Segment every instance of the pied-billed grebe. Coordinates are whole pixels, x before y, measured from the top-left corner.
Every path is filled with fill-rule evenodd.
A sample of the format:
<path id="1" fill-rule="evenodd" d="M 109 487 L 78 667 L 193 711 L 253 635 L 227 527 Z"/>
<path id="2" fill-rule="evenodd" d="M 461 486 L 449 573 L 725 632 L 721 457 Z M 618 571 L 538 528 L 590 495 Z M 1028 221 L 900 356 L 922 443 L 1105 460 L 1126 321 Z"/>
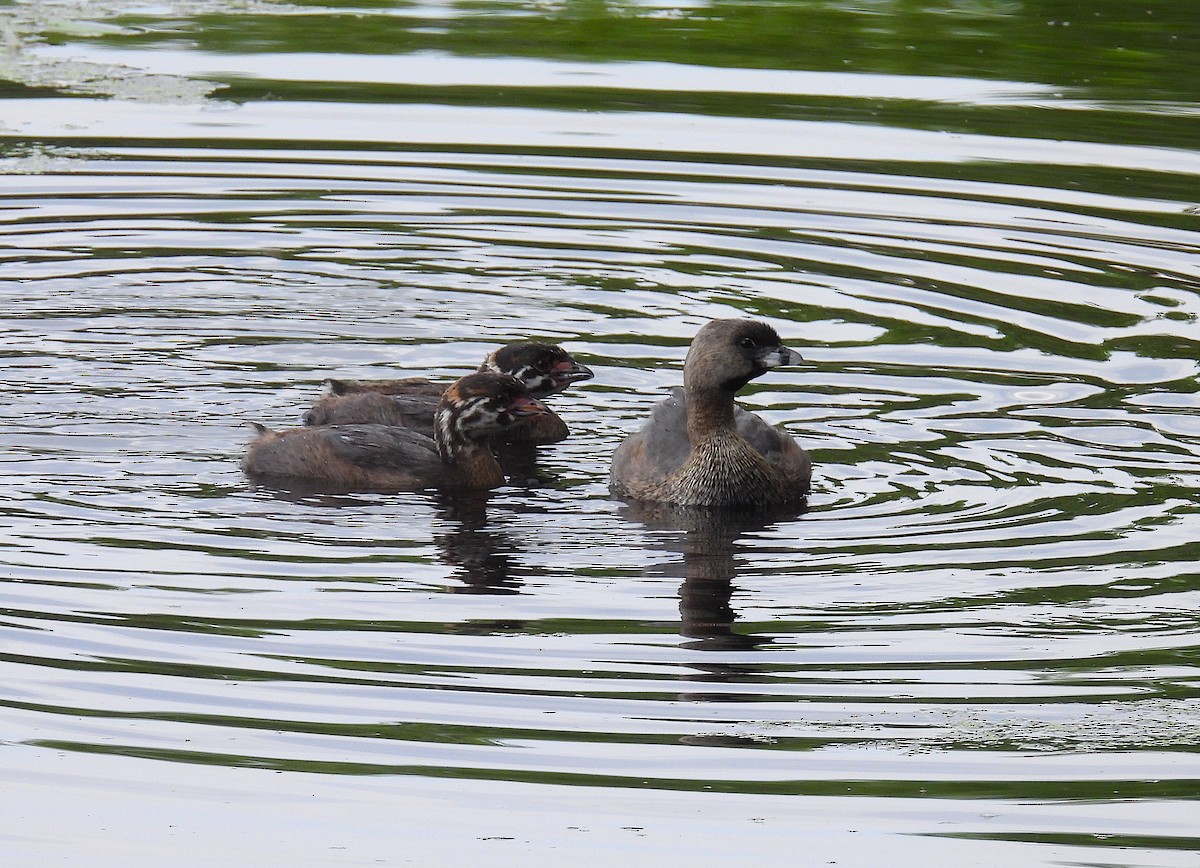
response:
<path id="1" fill-rule="evenodd" d="M 331 394 L 320 399 L 303 417 L 304 425 L 384 424 L 405 426 L 433 437 L 434 410 L 447 385 L 420 378 L 406 378 L 397 380 L 365 381 L 328 380 Z M 513 375 L 523 382 L 532 397 L 542 398 L 558 393 L 573 383 L 593 378 L 592 371 L 574 359 L 560 347 L 541 343 L 517 343 L 506 345 L 490 353 L 477 371 Z M 568 436 L 569 430 L 561 418 L 549 411 L 544 415 L 530 419 L 523 425 L 505 432 L 504 436 L 522 443 L 544 445 L 559 442 Z"/>
<path id="2" fill-rule="evenodd" d="M 375 424 L 306 427 L 273 432 L 257 425 L 260 436 L 251 443 L 242 468 L 255 480 L 347 490 L 411 490 L 427 488 L 490 489 L 503 485 L 504 476 L 488 445 L 489 439 L 550 412 L 545 405 L 530 396 L 522 383 L 512 376 L 478 372 L 462 378 L 446 389 L 435 412 L 433 440 L 408 428 Z"/>
<path id="3" fill-rule="evenodd" d="M 777 366 L 801 363 L 799 354 L 783 346 L 777 333 L 767 324 L 749 319 L 714 320 L 701 328 L 692 342 L 684 364 L 684 386 L 655 407 L 646 426 L 626 439 L 614 454 L 610 480 L 612 493 L 621 498 L 688 506 L 762 508 L 803 502 L 809 486 L 812 465 L 806 452 L 788 435 L 734 404 L 734 394 L 752 379 Z"/>

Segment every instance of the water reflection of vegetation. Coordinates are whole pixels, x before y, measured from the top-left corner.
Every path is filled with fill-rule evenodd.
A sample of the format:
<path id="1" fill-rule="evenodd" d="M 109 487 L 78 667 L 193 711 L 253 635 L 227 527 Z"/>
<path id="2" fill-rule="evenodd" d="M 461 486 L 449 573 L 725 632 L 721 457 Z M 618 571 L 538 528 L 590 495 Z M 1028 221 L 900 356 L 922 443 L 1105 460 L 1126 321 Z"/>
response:
<path id="1" fill-rule="evenodd" d="M 391 3 L 376 16 L 363 7 L 340 15 L 321 4 L 310 15 L 294 14 L 299 3 L 287 4 L 292 14 L 197 14 L 188 26 L 172 16 L 168 29 L 155 17 L 135 14 L 118 18 L 129 29 L 118 35 L 103 35 L 102 41 L 121 44 L 178 41 L 182 30 L 204 50 L 244 52 L 270 51 L 377 54 L 440 50 L 468 56 L 515 56 L 597 61 L 655 60 L 729 67 L 818 70 L 898 75 L 967 76 L 1074 87 L 1102 97 L 1162 100 L 1196 99 L 1200 70 L 1194 60 L 1200 20 L 1189 0 L 1147 0 L 1134 4 L 1113 0 L 953 0 L 859 4 L 835 0 L 793 0 L 789 2 L 716 2 L 678 7 L 583 0 L 554 3 L 462 2 L 433 28 L 427 14 L 406 16 Z"/>
<path id="2" fill-rule="evenodd" d="M 1016 800 L 1173 799 L 1195 799 L 1195 780 L 1128 780 L 1106 779 L 1102 782 L 1054 779 L 1046 780 L 786 780 L 778 781 L 704 780 L 628 775 L 480 767 L 445 766 L 417 763 L 398 764 L 280 758 L 110 744 L 101 745 L 57 739 L 24 741 L 28 745 L 58 750 L 163 760 L 169 762 L 340 775 L 418 775 L 422 777 L 519 782 L 628 789 L 792 795 L 863 796 L 906 798 L 1012 799 Z M 1178 839 L 1164 836 L 1153 840 L 1169 843 Z"/>

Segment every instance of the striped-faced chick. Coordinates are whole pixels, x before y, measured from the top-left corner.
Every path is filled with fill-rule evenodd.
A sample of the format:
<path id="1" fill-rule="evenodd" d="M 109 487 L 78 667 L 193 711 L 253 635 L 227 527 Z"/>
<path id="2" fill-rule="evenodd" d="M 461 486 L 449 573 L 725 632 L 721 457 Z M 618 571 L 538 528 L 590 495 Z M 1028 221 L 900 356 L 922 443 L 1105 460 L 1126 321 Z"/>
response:
<path id="1" fill-rule="evenodd" d="M 569 354 L 559 346 L 540 343 L 516 343 L 503 346 L 488 355 L 478 371 L 513 375 L 523 382 L 531 396 L 541 398 L 561 392 L 573 383 L 593 378 L 594 374 L 590 369 L 579 363 Z"/>
<path id="2" fill-rule="evenodd" d="M 434 436 L 440 457 L 444 462 L 451 463 L 456 455 L 469 447 L 483 443 L 492 437 L 503 434 L 528 419 L 552 414 L 544 404 L 531 396 L 523 383 L 513 376 L 489 372 L 468 375 L 456 381 L 447 388 L 438 405 L 434 420 Z"/>

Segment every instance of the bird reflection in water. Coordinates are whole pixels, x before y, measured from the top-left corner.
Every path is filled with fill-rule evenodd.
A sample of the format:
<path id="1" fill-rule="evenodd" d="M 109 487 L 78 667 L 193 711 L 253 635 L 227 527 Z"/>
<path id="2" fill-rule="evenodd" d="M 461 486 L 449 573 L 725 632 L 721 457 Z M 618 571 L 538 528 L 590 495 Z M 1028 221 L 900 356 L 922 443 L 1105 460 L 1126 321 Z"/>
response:
<path id="1" fill-rule="evenodd" d="M 795 506 L 771 511 L 676 507 L 662 504 L 630 502 L 622 508 L 620 515 L 657 531 L 676 531 L 660 535 L 658 547 L 678 553 L 679 559 L 663 566 L 664 575 L 678 575 L 682 581 L 679 589 L 680 633 L 689 640 L 682 647 L 706 651 L 749 651 L 769 643 L 770 637 L 734 632 L 733 623 L 737 617 L 731 604 L 742 537 L 800 515 L 804 508 Z M 701 666 L 710 680 L 725 680 L 755 672 L 753 664 L 713 663 Z"/>
<path id="2" fill-rule="evenodd" d="M 451 593 L 483 594 L 517 594 L 523 582 L 513 576 L 513 565 L 521 548 L 508 533 L 489 524 L 487 509 L 489 491 L 442 491 L 433 496 L 436 518 L 433 540 L 442 561 L 453 568 L 451 577 L 463 583 L 449 588 Z M 324 508 L 357 508 L 370 501 L 363 493 L 348 492 L 335 486 L 295 485 L 285 488 L 256 483 L 253 490 L 279 500 Z"/>
<path id="3" fill-rule="evenodd" d="M 685 665 L 692 670 L 686 680 L 703 684 L 745 685 L 770 680 L 769 664 L 751 662 L 742 653 L 755 651 L 773 642 L 770 636 L 737 632 L 732 628 L 737 616 L 732 605 L 741 538 L 779 522 L 798 517 L 804 509 L 797 507 L 768 512 L 669 507 L 661 504 L 630 503 L 620 512 L 623 517 L 639 522 L 652 530 L 669 532 L 660 535 L 660 548 L 679 553 L 679 558 L 665 565 L 662 573 L 681 577 L 679 591 L 680 633 L 686 640 L 681 647 L 706 652 L 725 652 L 706 656 L 702 661 L 690 656 Z M 680 744 L 741 748 L 758 737 L 734 732 L 698 732 L 679 737 Z M 682 702 L 727 703 L 754 701 L 758 695 L 737 689 L 720 691 L 700 689 L 680 692 L 676 697 Z M 737 726 L 725 719 L 724 726 Z"/>
<path id="4" fill-rule="evenodd" d="M 513 563 L 521 548 L 506 532 L 489 525 L 487 510 L 488 492 L 442 492 L 437 497 L 437 519 L 442 528 L 434 532 L 434 541 L 443 562 L 454 568 L 451 576 L 463 584 L 451 588 L 452 593 L 485 594 L 518 594 L 522 581 L 513 577 Z"/>

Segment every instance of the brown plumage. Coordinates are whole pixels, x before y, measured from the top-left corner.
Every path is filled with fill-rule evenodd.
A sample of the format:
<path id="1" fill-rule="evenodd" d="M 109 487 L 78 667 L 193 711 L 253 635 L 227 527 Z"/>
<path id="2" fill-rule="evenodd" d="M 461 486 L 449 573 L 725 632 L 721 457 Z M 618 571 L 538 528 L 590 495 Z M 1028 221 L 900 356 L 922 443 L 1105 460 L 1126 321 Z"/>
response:
<path id="1" fill-rule="evenodd" d="M 394 380 L 370 381 L 329 380 L 330 394 L 320 399 L 302 418 L 305 425 L 383 424 L 406 426 L 432 437 L 434 410 L 447 385 L 420 378 L 405 378 Z M 592 378 L 593 373 L 559 347 L 541 343 L 517 343 L 498 348 L 486 357 L 478 371 L 513 375 L 524 383 L 531 396 L 541 398 L 558 393 L 573 383 Z M 569 430 L 561 418 L 549 411 L 502 435 L 514 441 L 538 446 L 558 442 L 568 437 Z"/>
<path id="2" fill-rule="evenodd" d="M 411 490 L 427 488 L 488 489 L 503 485 L 504 476 L 489 447 L 489 439 L 550 412 L 543 403 L 529 396 L 523 384 L 512 376 L 485 373 L 468 375 L 452 384 L 441 397 L 435 416 L 433 440 L 405 427 L 377 424 L 362 424 L 296 428 L 274 433 L 258 425 L 259 437 L 252 442 L 242 467 L 250 477 L 261 481 L 342 490 Z"/>
<path id="3" fill-rule="evenodd" d="M 734 404 L 734 394 L 748 382 L 773 367 L 801 362 L 799 354 L 783 346 L 776 332 L 765 323 L 749 320 L 714 320 L 703 327 L 693 340 L 684 364 L 684 386 L 654 408 L 646 425 L 624 441 L 614 454 L 609 488 L 616 497 L 686 506 L 759 508 L 802 503 L 810 485 L 811 465 L 808 455 L 790 436 Z"/>

